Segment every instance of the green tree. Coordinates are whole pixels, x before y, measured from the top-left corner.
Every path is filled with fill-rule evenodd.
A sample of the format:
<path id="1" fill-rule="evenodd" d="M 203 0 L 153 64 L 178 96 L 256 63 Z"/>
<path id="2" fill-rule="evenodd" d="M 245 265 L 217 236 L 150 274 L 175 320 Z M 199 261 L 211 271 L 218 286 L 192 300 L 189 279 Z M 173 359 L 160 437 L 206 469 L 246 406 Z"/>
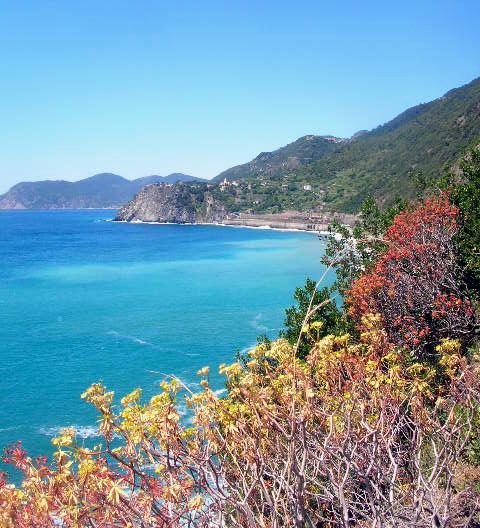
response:
<path id="1" fill-rule="evenodd" d="M 460 165 L 462 173 L 462 182 L 454 187 L 452 193 L 452 200 L 459 208 L 461 212 L 461 227 L 457 237 L 456 241 L 460 262 L 465 271 L 465 278 L 470 288 L 478 292 L 480 289 L 480 150 L 477 148 L 470 151 L 468 155 L 464 158 Z"/>
<path id="2" fill-rule="evenodd" d="M 337 280 L 336 287 L 342 296 L 349 289 L 352 281 L 371 266 L 371 265 L 386 248 L 383 242 L 383 234 L 392 223 L 396 215 L 406 207 L 406 201 L 398 200 L 390 207 L 382 209 L 371 195 L 363 203 L 359 220 L 352 229 L 335 221 L 328 227 L 331 234 L 327 245 L 323 262 L 335 268 Z"/>
<path id="3" fill-rule="evenodd" d="M 296 345 L 300 335 L 301 335 L 297 352 L 299 357 L 303 358 L 307 355 L 311 348 L 310 336 L 302 330 L 309 307 L 321 306 L 308 320 L 309 324 L 316 322 L 322 322 L 322 326 L 316 331 L 316 338 L 330 334 L 338 335 L 348 331 L 349 324 L 342 311 L 337 305 L 335 298 L 338 294 L 336 284 L 329 287 L 324 287 L 317 290 L 315 281 L 310 278 L 307 278 L 304 286 L 296 288 L 294 295 L 296 304 L 286 309 L 285 313 L 284 330 L 281 331 L 280 336 L 286 338 L 292 345 Z"/>

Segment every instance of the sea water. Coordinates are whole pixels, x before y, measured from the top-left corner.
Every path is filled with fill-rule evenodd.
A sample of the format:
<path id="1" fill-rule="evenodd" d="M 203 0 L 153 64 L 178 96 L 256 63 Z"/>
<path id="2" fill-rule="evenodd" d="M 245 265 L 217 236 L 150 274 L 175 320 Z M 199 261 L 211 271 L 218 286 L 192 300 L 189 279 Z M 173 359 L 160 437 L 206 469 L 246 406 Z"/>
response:
<path id="1" fill-rule="evenodd" d="M 101 381 L 120 397 L 137 387 L 143 387 L 145 398 L 155 394 L 165 374 L 174 374 L 194 390 L 198 388 L 197 370 L 209 364 L 212 371 L 212 385 L 221 394 L 224 382 L 217 373 L 219 364 L 234 361 L 237 352 L 253 346 L 259 334 L 276 337 L 282 326 L 285 308 L 292 304 L 294 288 L 303 284 L 307 276 L 318 278 L 324 269 L 320 262 L 325 244 L 311 233 L 211 226 L 129 224 L 108 222 L 113 211 L 33 211 L 0 212 L 0 447 L 21 439 L 24 447 L 33 455 L 52 453 L 51 438 L 64 426 L 75 426 L 80 438 L 94 438 L 97 433 L 95 412 L 79 395 L 93 382 Z"/>

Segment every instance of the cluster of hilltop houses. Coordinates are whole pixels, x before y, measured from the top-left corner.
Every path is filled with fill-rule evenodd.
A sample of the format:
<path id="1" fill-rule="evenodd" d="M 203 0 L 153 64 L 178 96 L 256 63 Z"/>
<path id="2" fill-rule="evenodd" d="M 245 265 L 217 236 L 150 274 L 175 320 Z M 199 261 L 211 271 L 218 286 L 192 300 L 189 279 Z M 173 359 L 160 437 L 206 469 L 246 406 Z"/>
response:
<path id="1" fill-rule="evenodd" d="M 237 180 L 229 180 L 225 177 L 224 180 L 218 184 L 221 191 L 224 191 L 229 188 L 234 187 L 238 187 L 242 183 Z M 303 190 L 308 192 L 312 192 L 312 184 L 303 184 Z M 160 183 L 165 187 L 171 187 L 175 184 L 171 183 Z M 267 186 L 267 181 L 260 180 L 260 185 L 264 187 Z M 283 183 L 281 184 L 282 189 L 287 189 L 289 184 Z M 207 186 L 209 189 L 217 185 L 213 183 L 208 183 Z M 247 185 L 249 190 L 251 190 L 252 186 L 250 182 Z"/>
<path id="2" fill-rule="evenodd" d="M 227 180 L 227 178 L 223 178 L 225 179 L 221 182 L 219 186 L 222 191 L 229 187 L 233 186 L 234 187 L 238 187 L 239 183 L 237 180 Z"/>
<path id="3" fill-rule="evenodd" d="M 229 187 L 238 187 L 240 184 L 240 182 L 236 180 L 228 180 L 226 177 L 219 185 L 220 190 L 223 191 Z M 312 185 L 308 184 L 304 184 L 303 186 L 303 190 L 308 191 L 312 191 Z M 264 181 L 260 181 L 262 186 L 266 186 L 268 184 Z M 286 188 L 288 184 L 284 184 L 283 183 L 282 188 Z M 251 188 L 251 186 L 249 183 L 249 188 Z"/>

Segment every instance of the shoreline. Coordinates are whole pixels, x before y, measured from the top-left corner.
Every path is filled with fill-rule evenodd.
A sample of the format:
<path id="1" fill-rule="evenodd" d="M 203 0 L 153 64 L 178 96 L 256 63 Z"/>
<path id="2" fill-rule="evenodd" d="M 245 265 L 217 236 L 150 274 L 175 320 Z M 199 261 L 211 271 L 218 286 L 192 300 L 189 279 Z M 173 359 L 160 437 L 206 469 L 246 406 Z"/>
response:
<path id="1" fill-rule="evenodd" d="M 320 236 L 332 236 L 335 234 L 328 231 L 320 229 L 316 230 L 315 229 L 278 227 L 267 225 L 256 225 L 258 226 L 243 224 L 230 224 L 218 222 L 170 222 L 146 221 L 136 220 L 132 221 L 120 220 L 116 220 L 112 218 L 104 221 L 115 223 L 137 224 L 156 225 L 166 225 L 189 226 L 213 226 L 220 227 L 239 228 L 263 230 L 268 230 L 286 232 L 298 232 L 311 233 Z"/>

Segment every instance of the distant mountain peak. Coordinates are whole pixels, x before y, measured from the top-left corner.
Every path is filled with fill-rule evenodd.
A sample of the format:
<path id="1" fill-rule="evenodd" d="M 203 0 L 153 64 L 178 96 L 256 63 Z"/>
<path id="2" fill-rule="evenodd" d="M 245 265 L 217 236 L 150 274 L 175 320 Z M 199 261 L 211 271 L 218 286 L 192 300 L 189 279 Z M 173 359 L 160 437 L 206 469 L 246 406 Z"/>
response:
<path id="1" fill-rule="evenodd" d="M 202 179 L 180 173 L 173 173 L 166 176 L 154 175 L 136 179 L 132 181 L 113 173 L 104 172 L 96 174 L 87 178 L 74 182 L 62 180 L 49 180 L 33 182 L 21 182 L 15 185 L 6 193 L 0 196 L 0 209 L 47 209 L 102 208 L 118 208 L 127 202 L 146 185 L 153 183 L 200 182 L 207 181 Z"/>
<path id="2" fill-rule="evenodd" d="M 87 178 L 80 181 L 87 182 L 87 181 L 91 182 L 96 181 L 106 183 L 104 184 L 111 183 L 115 183 L 128 182 L 129 180 L 119 175 L 112 173 L 99 173 Z M 71 182 L 74 183 L 79 183 L 77 182 Z"/>

